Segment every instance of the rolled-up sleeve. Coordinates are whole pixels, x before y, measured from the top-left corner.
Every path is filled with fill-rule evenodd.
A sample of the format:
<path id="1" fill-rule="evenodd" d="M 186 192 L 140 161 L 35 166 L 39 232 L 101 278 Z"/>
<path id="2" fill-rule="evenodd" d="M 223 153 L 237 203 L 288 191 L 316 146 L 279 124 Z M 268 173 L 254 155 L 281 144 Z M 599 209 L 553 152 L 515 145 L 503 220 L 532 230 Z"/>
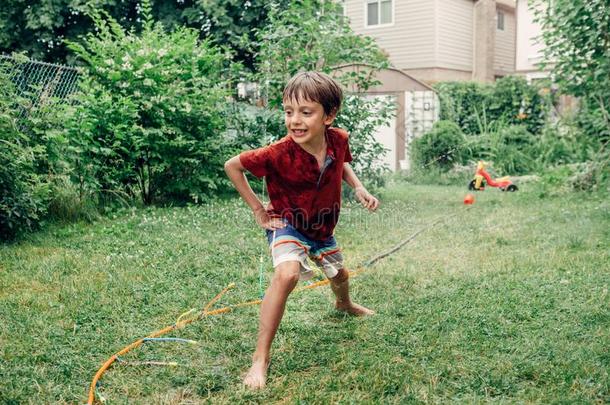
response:
<path id="1" fill-rule="evenodd" d="M 257 149 L 244 152 L 242 152 L 239 156 L 240 161 L 244 168 L 258 178 L 260 178 L 267 175 L 269 163 L 269 147 L 265 147 Z"/>

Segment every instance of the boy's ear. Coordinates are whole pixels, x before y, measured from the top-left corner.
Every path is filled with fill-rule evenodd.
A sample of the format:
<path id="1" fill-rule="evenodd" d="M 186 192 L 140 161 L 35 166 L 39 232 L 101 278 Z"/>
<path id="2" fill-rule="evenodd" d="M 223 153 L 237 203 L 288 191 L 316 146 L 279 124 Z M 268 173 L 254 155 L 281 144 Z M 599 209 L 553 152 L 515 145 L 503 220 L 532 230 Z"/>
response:
<path id="1" fill-rule="evenodd" d="M 336 117 L 337 113 L 337 109 L 335 109 L 328 114 L 326 114 L 325 118 L 324 123 L 326 126 L 330 126 Z"/>

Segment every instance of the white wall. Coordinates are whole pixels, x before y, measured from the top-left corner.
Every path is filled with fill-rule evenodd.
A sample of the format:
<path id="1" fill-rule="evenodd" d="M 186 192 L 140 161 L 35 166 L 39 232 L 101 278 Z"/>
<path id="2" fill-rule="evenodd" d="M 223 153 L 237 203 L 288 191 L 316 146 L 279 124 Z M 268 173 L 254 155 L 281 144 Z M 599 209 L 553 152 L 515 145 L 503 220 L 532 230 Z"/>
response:
<path id="1" fill-rule="evenodd" d="M 517 24 L 516 55 L 516 72 L 538 71 L 536 64 L 542 60 L 544 46 L 538 38 L 541 32 L 541 26 L 534 22 L 534 13 L 529 9 L 528 0 L 518 0 L 517 5 Z"/>

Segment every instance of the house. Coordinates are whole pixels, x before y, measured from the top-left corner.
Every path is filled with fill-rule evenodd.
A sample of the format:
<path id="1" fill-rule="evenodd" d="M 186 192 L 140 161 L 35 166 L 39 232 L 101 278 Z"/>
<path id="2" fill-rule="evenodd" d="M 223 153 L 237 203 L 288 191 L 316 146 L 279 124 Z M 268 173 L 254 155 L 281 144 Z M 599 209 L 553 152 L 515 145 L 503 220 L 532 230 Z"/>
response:
<path id="1" fill-rule="evenodd" d="M 428 131 L 439 118 L 439 100 L 433 88 L 400 70 L 392 68 L 377 70 L 365 64 L 348 64 L 335 67 L 332 73 L 333 76 L 341 76 L 345 74 L 367 72 L 378 84 L 364 90 L 351 86 L 345 89 L 350 93 L 357 93 L 362 97 L 380 99 L 390 102 L 394 111 L 394 118 L 385 126 L 377 128 L 375 139 L 385 147 L 385 153 L 378 157 L 377 163 L 385 166 L 392 171 L 411 170 L 411 160 L 409 152 L 410 143 L 417 137 Z"/>
<path id="2" fill-rule="evenodd" d="M 548 77 L 550 74 L 548 70 L 542 70 L 539 65 L 543 58 L 544 46 L 540 37 L 541 33 L 541 26 L 535 20 L 535 14 L 528 3 L 528 0 L 517 0 L 516 11 L 517 18 L 519 23 L 517 27 L 516 38 L 516 61 L 515 72 L 526 77 L 529 82 Z"/>
<path id="3" fill-rule="evenodd" d="M 345 15 L 356 33 L 372 37 L 388 55 L 393 66 L 419 80 L 429 83 L 453 80 L 475 80 L 483 82 L 492 82 L 498 77 L 515 73 L 516 24 L 516 0 L 343 0 L 342 4 Z"/>

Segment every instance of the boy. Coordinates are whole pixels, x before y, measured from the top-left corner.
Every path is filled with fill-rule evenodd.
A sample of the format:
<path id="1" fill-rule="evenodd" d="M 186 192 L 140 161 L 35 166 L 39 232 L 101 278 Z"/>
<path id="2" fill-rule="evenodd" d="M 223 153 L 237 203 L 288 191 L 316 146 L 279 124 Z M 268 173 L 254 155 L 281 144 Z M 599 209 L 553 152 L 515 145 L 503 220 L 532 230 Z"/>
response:
<path id="1" fill-rule="evenodd" d="M 343 266 L 343 259 L 332 233 L 339 217 L 342 179 L 355 189 L 356 197 L 369 211 L 375 211 L 380 203 L 362 185 L 349 164 L 352 159 L 348 144 L 348 134 L 343 130 L 330 127 L 341 105 L 342 91 L 338 84 L 327 75 L 315 71 L 296 74 L 288 83 L 283 94 L 283 103 L 288 134 L 280 140 L 266 147 L 241 153 L 225 162 L 225 171 L 242 197 L 252 210 L 257 223 L 266 230 L 273 258 L 274 276 L 261 304 L 258 341 L 252 365 L 243 381 L 248 388 L 261 388 L 265 386 L 271 344 L 283 315 L 287 298 L 300 279 L 308 279 L 313 273 L 307 259 L 311 258 L 326 274 L 336 298 L 336 309 L 355 315 L 369 315 L 375 312 L 350 301 L 347 270 Z M 265 176 L 270 202 L 265 209 L 250 187 L 244 175 L 245 170 L 258 177 Z"/>

